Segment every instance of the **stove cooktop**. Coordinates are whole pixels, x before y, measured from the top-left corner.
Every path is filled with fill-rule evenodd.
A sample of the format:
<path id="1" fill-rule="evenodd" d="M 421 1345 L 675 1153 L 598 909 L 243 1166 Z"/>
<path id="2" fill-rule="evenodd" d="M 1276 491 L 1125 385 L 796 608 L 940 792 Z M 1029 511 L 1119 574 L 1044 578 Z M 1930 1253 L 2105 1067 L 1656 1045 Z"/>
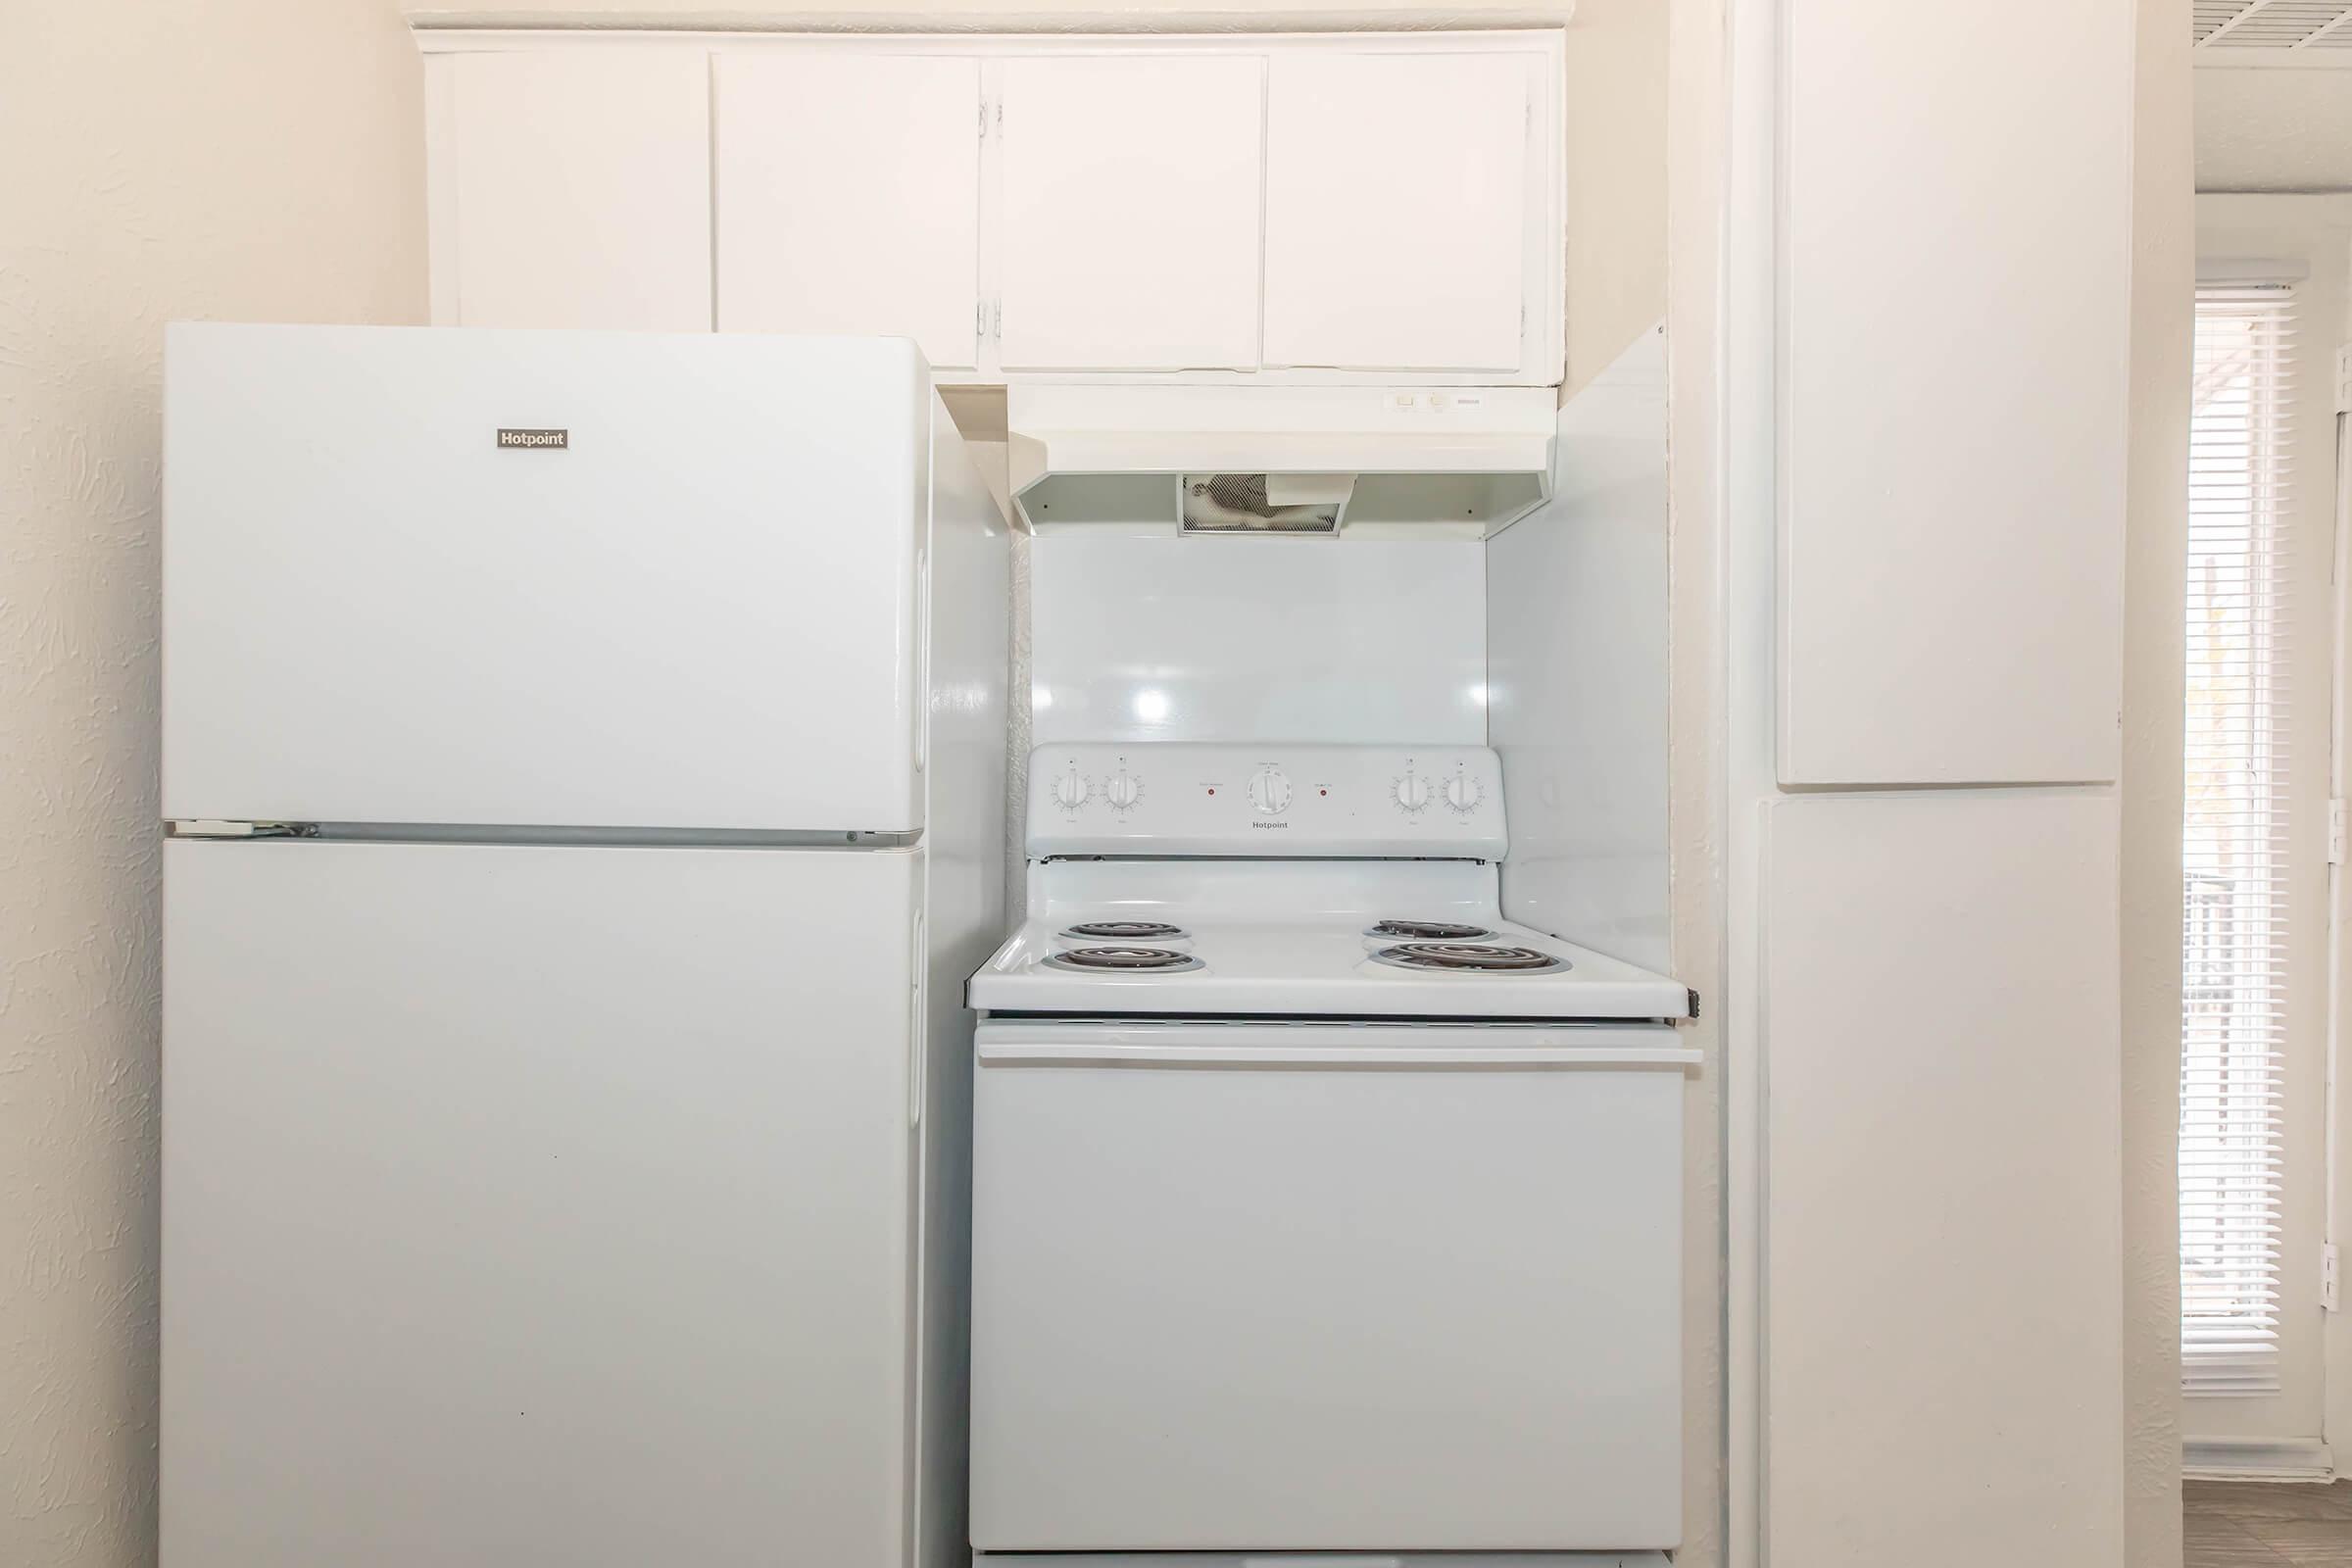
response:
<path id="1" fill-rule="evenodd" d="M 1688 1017 L 1691 994 L 1674 980 L 1503 918 L 1502 869 L 1510 855 L 1501 757 L 1483 747 L 1056 742 L 1032 753 L 1025 841 L 1029 919 L 969 981 L 968 1001 L 986 1011 L 1101 1019 L 1183 1019 L 1634 1021 Z"/>
<path id="2" fill-rule="evenodd" d="M 1497 918 L 1475 922 L 1335 915 L 1294 920 L 1244 920 L 1168 912 L 1167 918 L 1088 918 L 1081 912 L 1050 910 L 1017 931 L 970 983 L 969 1001 L 986 1011 L 1129 1016 L 1509 1017 L 1569 1020 L 1672 1018 L 1689 1014 L 1689 992 L 1669 979 Z"/>

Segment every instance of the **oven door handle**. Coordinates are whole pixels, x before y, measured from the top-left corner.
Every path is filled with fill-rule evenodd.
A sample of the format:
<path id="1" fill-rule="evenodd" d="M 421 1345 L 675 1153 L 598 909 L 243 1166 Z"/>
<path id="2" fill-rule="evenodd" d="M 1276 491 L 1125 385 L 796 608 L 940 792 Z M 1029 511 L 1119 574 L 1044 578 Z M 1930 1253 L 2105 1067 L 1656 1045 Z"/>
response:
<path id="1" fill-rule="evenodd" d="M 981 1067 L 1122 1067 L 1209 1066 L 1241 1069 L 1320 1070 L 1483 1070 L 1656 1067 L 1682 1067 L 1701 1061 L 1699 1051 L 1677 1047 L 1342 1047 L 1314 1049 L 1210 1044 L 983 1042 L 976 1049 Z"/>

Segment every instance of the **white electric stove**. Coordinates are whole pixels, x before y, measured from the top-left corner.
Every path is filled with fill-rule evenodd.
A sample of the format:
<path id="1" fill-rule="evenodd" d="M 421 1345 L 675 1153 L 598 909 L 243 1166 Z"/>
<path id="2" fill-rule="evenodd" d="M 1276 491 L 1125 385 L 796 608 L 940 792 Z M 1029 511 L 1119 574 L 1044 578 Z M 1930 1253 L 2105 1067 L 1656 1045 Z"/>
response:
<path id="1" fill-rule="evenodd" d="M 1498 865 L 1509 850 L 1498 759 L 1482 748 L 1048 746 L 1031 759 L 1029 919 L 971 981 L 976 1039 L 971 1530 L 979 1561 L 1004 1568 L 1050 1552 L 1058 1568 L 1153 1551 L 1155 1564 L 1317 1563 L 1540 1565 L 1644 1563 L 1680 1541 L 1680 1193 L 1683 1080 L 1697 1056 L 1674 1027 L 1695 1004 L 1679 983 L 1502 918 Z"/>

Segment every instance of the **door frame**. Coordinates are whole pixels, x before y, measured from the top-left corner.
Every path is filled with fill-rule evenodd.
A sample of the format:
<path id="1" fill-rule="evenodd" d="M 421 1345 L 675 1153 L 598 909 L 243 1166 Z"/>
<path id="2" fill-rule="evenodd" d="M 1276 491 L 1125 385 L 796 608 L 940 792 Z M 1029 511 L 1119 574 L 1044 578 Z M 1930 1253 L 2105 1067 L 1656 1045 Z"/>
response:
<path id="1" fill-rule="evenodd" d="M 2281 1313 L 2318 1310 L 2317 1351 L 2299 1356 L 2282 1343 L 2282 1380 L 2320 1377 L 2315 1420 L 2278 1417 L 2277 1396 L 2185 1398 L 2181 1407 L 2183 1470 L 2192 1475 L 2253 1475 L 2271 1479 L 2325 1478 L 2337 1474 L 2336 1448 L 2352 1448 L 2352 1319 L 2322 1302 L 2324 1262 L 2352 1225 L 2352 1164 L 2342 1146 L 2352 1123 L 2352 1079 L 2341 1063 L 2352 1035 L 2352 1003 L 2344 983 L 2343 943 L 2352 926 L 2352 889 L 2336 864 L 2323 866 L 2325 921 L 2311 955 L 2326 976 L 2323 995 L 2289 1043 L 2287 1074 L 2321 1086 L 2322 1103 L 2302 1106 L 2301 1133 L 2314 1152 L 2297 1159 L 2289 1145 L 2288 1203 L 2299 1186 L 2316 1215 L 2289 1212 L 2281 1256 Z M 2328 414 L 2336 348 L 2347 336 L 2347 283 L 2352 280 L 2352 196 L 2212 193 L 2196 197 L 2198 281 L 2212 282 L 2251 264 L 2273 263 L 2297 277 L 2297 380 L 2307 404 L 2295 416 L 2307 430 L 2317 425 L 2335 439 L 2303 439 L 2295 452 L 2306 563 L 2316 547 L 2328 549 L 2331 582 L 2325 595 L 2327 637 L 2307 666 L 2324 668 L 2328 772 L 2323 799 L 2340 801 L 2346 795 L 2344 741 L 2352 715 L 2346 679 L 2346 509 L 2339 416 Z M 2328 827 L 2324 808 L 2318 821 L 2295 830 L 2304 854 L 2325 853 Z M 2289 1099 L 2289 1137 L 2295 1136 L 2295 1103 Z"/>

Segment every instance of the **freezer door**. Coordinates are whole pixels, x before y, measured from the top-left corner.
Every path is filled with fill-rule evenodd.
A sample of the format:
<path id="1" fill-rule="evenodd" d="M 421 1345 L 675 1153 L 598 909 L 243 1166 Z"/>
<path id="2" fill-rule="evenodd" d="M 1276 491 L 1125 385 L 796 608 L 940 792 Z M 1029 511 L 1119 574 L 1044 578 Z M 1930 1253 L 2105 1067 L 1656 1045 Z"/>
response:
<path id="1" fill-rule="evenodd" d="M 161 1568 L 468 1568 L 901 1563 L 909 1456 L 909 931 L 920 858 L 904 853 L 171 842 L 165 850 Z"/>
<path id="2" fill-rule="evenodd" d="M 919 826 L 916 603 L 927 515 L 930 397 L 927 372 L 910 343 L 882 339 L 181 324 L 168 333 L 164 557 L 164 815 L 176 818 L 695 829 L 906 831 Z"/>

